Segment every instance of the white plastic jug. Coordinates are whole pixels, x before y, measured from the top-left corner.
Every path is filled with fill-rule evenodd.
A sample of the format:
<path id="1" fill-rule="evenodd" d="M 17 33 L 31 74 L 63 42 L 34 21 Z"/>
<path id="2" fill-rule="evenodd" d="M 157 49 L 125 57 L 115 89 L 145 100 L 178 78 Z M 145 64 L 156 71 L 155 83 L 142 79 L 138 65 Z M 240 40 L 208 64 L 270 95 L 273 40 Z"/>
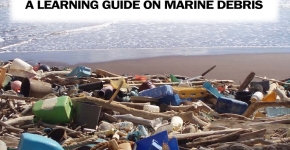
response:
<path id="1" fill-rule="evenodd" d="M 179 116 L 175 116 L 171 118 L 171 123 L 173 126 L 173 131 L 180 131 L 181 130 L 183 125 L 183 121 L 182 118 L 179 117 Z"/>
<path id="2" fill-rule="evenodd" d="M 16 58 L 16 60 L 15 58 L 10 66 L 10 68 L 8 72 L 8 73 L 14 76 L 25 77 L 23 78 L 27 77 L 30 78 L 36 75 L 37 73 L 33 70 L 33 66 L 30 65 L 22 60 L 18 58 Z"/>

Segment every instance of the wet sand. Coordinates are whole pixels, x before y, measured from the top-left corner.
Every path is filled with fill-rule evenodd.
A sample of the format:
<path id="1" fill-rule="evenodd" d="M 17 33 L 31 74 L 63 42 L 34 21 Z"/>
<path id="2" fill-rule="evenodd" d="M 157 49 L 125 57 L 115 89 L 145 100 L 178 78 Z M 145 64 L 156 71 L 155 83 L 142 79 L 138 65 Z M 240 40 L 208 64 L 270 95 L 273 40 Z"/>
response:
<path id="1" fill-rule="evenodd" d="M 290 53 L 280 54 L 241 54 L 219 55 L 191 56 L 172 56 L 149 58 L 140 59 L 120 60 L 107 62 L 95 63 L 81 63 L 73 65 L 68 66 L 73 67 L 79 65 L 83 65 L 89 67 L 93 69 L 93 72 L 97 68 L 103 69 L 117 74 L 128 74 L 133 75 L 140 74 L 175 74 L 182 75 L 190 77 L 198 76 L 211 67 L 215 65 L 218 66 L 204 77 L 210 79 L 228 79 L 233 80 L 237 83 L 242 82 L 251 71 L 255 71 L 256 75 L 280 80 L 290 78 Z M 54 62 L 45 62 L 51 66 L 56 65 L 60 65 L 64 66 L 67 64 L 61 64 Z"/>

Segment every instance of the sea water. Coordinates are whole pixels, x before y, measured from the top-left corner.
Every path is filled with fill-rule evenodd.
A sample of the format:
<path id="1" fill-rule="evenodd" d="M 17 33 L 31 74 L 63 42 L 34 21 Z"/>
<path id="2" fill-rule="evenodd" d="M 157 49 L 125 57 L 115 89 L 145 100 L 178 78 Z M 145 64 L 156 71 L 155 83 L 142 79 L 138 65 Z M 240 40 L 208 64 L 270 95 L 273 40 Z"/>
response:
<path id="1" fill-rule="evenodd" d="M 55 61 L 71 63 L 88 62 L 100 62 L 123 59 L 132 59 L 150 57 L 177 55 L 212 55 L 227 54 L 250 53 L 290 53 L 290 0 L 280 0 L 280 16 L 278 22 L 270 23 L 264 22 L 242 23 L 165 23 L 143 22 L 116 22 L 76 23 L 14 23 L 9 21 L 9 0 L 0 0 L 0 60 L 4 60 L 13 59 L 17 57 L 30 61 Z"/>

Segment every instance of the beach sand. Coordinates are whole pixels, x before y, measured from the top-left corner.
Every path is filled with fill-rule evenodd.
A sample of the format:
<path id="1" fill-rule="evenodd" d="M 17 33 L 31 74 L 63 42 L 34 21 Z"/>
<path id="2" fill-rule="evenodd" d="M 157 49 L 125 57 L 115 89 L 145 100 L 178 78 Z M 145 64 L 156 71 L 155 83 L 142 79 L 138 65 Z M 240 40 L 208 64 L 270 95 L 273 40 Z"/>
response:
<path id="1" fill-rule="evenodd" d="M 97 68 L 103 69 L 117 74 L 141 75 L 142 74 L 173 74 L 182 75 L 190 77 L 198 76 L 200 75 L 212 66 L 216 65 L 216 68 L 206 75 L 205 78 L 210 79 L 219 79 L 234 80 L 238 84 L 243 81 L 250 72 L 253 71 L 257 74 L 255 75 L 280 80 L 285 79 L 290 77 L 290 53 L 281 54 L 241 54 L 219 55 L 191 56 L 171 56 L 151 58 L 136 59 L 124 60 L 119 60 L 107 62 L 95 63 L 81 63 L 73 65 L 69 65 L 70 67 L 74 67 L 78 65 L 83 65 L 92 68 L 93 72 Z M 61 65 L 55 62 L 46 62 L 47 64 L 52 65 Z M 64 66 L 67 64 L 60 64 Z M 261 79 L 255 79 L 258 81 Z"/>

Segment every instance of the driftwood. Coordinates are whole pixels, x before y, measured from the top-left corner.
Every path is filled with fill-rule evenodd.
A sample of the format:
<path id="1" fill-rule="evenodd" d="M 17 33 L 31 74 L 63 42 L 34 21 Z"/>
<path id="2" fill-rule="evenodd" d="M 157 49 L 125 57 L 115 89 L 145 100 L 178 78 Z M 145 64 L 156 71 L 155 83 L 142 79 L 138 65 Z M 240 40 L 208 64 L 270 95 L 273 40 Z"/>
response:
<path id="1" fill-rule="evenodd" d="M 250 139 L 260 138 L 264 137 L 265 133 L 266 133 L 266 129 L 263 129 L 249 133 L 241 134 L 239 138 L 239 141 L 244 141 Z"/>
<path id="2" fill-rule="evenodd" d="M 149 126 L 153 127 L 155 125 L 155 121 L 154 120 L 142 119 L 144 118 L 134 116 L 130 114 L 125 114 L 127 115 L 114 115 L 112 116 L 118 119 L 120 119 L 124 121 L 130 121 L 130 122 L 142 125 Z"/>
<path id="3" fill-rule="evenodd" d="M 11 95 L 0 95 L 0 96 L 1 99 L 12 100 L 16 99 L 17 100 L 33 101 L 37 101 L 41 99 L 37 98 L 29 97 L 22 97 Z"/>
<path id="4" fill-rule="evenodd" d="M 207 113 L 214 112 L 214 110 L 213 110 L 206 104 L 199 100 L 196 102 L 190 102 L 190 105 L 173 106 L 171 105 L 161 104 L 161 110 L 167 111 L 171 111 L 172 110 L 177 112 L 192 111 L 196 113 L 200 113 L 198 112 L 203 111 Z"/>
<path id="5" fill-rule="evenodd" d="M 181 134 L 169 135 L 169 138 L 173 138 L 174 137 L 178 139 L 179 140 L 190 138 L 196 138 L 208 136 L 219 134 L 226 134 L 234 132 L 244 130 L 240 128 L 232 128 L 234 129 L 230 129 L 215 131 L 209 131 L 194 133 Z"/>
<path id="6" fill-rule="evenodd" d="M 287 102 L 252 102 L 251 104 L 246 111 L 247 112 L 244 112 L 243 116 L 248 117 L 249 117 L 257 110 L 261 108 L 268 107 L 279 107 L 281 106 L 288 107 L 289 109 L 290 105 L 290 101 L 285 101 Z"/>
<path id="7" fill-rule="evenodd" d="M 25 115 L 32 110 L 33 106 L 31 105 L 29 106 L 20 113 L 20 116 L 24 116 Z"/>
<path id="8" fill-rule="evenodd" d="M 257 78 L 264 80 L 276 82 L 280 84 L 290 85 L 290 83 L 284 82 L 278 80 L 265 78 L 264 77 L 256 76 L 254 77 Z"/>
<path id="9" fill-rule="evenodd" d="M 103 119 L 104 119 L 110 122 L 117 122 L 117 118 L 114 117 L 106 113 L 103 114 Z"/>
<path id="10" fill-rule="evenodd" d="M 265 140 L 262 138 L 257 138 L 248 140 L 244 141 L 241 141 L 241 143 L 246 145 L 249 146 L 255 146 L 253 145 L 258 144 L 269 145 L 274 144 L 276 143 L 266 140 Z"/>
<path id="11" fill-rule="evenodd" d="M 148 105 L 151 103 L 139 103 L 125 102 L 120 102 L 120 104 L 125 105 L 125 106 L 137 109 L 143 110 L 144 105 Z"/>
<path id="12" fill-rule="evenodd" d="M 210 126 L 206 129 L 209 130 L 225 130 L 230 128 L 223 126 L 222 126 Z"/>
<path id="13" fill-rule="evenodd" d="M 51 71 L 49 72 L 45 72 L 39 75 L 40 78 L 43 78 L 51 76 L 57 76 L 61 75 L 64 76 L 70 73 L 72 71 Z"/>
<path id="14" fill-rule="evenodd" d="M 8 130 L 14 132 L 22 132 L 25 130 L 17 128 L 16 128 L 0 120 L 0 125 L 4 127 Z"/>
<path id="15" fill-rule="evenodd" d="M 111 103 L 115 98 L 120 90 L 120 88 L 121 88 L 123 84 L 123 80 L 121 80 L 119 85 L 114 93 L 109 100 L 109 103 Z"/>
<path id="16" fill-rule="evenodd" d="M 138 103 L 136 102 L 140 103 L 145 102 L 143 103 L 152 102 L 157 102 L 160 100 L 151 97 L 137 96 L 131 96 L 130 99 L 130 101 L 134 102 Z"/>
<path id="17" fill-rule="evenodd" d="M 214 69 L 216 66 L 215 64 L 214 66 L 210 68 L 200 75 L 203 76 L 204 76 Z"/>
<path id="18" fill-rule="evenodd" d="M 115 74 L 101 69 L 97 69 L 95 73 L 98 75 L 101 75 L 105 77 L 120 77 L 120 75 Z"/>
<path id="19" fill-rule="evenodd" d="M 251 72 L 246 78 L 240 86 L 238 90 L 238 91 L 242 91 L 248 87 L 248 86 L 255 76 L 255 73 L 253 72 Z"/>
<path id="20" fill-rule="evenodd" d="M 280 120 L 265 122 L 261 122 L 250 124 L 248 125 L 251 126 L 265 124 L 290 124 L 290 119 L 282 119 L 284 120 Z"/>
<path id="21" fill-rule="evenodd" d="M 220 114 L 217 116 L 221 117 L 234 118 L 236 118 L 242 120 L 252 120 L 246 117 L 241 115 L 228 113 L 223 113 L 225 114 Z"/>
<path id="22" fill-rule="evenodd" d="M 286 138 L 284 138 L 276 140 L 273 140 L 274 143 L 289 143 L 290 141 L 290 137 Z"/>
<path id="23" fill-rule="evenodd" d="M 62 126 L 48 124 L 41 121 L 40 120 L 39 125 L 50 128 L 54 128 L 55 129 L 56 128 L 65 130 L 65 131 L 69 133 L 67 134 L 72 133 L 80 135 L 81 133 L 82 132 L 75 131 L 66 127 Z"/>
<path id="24" fill-rule="evenodd" d="M 30 115 L 32 116 L 26 116 L 20 117 L 13 119 L 11 119 L 5 122 L 7 125 L 11 125 L 12 126 L 18 124 L 16 125 L 21 125 L 28 124 L 28 122 L 31 123 L 33 123 L 34 115 Z"/>
<path id="25" fill-rule="evenodd" d="M 226 84 L 230 83 L 234 83 L 234 81 L 232 80 L 209 80 L 207 81 L 198 81 L 188 82 L 189 84 L 194 85 L 201 85 L 205 82 L 209 82 L 213 84 L 222 83 Z M 181 83 L 177 82 L 167 82 L 165 83 L 154 83 L 155 86 L 170 85 L 177 85 Z M 130 86 L 140 86 L 141 84 L 141 83 L 139 84 L 127 84 Z"/>
<path id="26" fill-rule="evenodd" d="M 86 102 L 84 101 L 91 102 L 96 103 L 96 104 L 108 109 L 114 110 L 121 113 L 126 114 L 131 114 L 135 116 L 141 117 L 147 119 L 152 119 L 159 118 L 161 117 L 165 119 L 169 119 L 173 117 L 173 116 L 177 116 L 181 117 L 184 121 L 188 121 L 192 123 L 197 124 L 202 127 L 205 126 L 209 125 L 210 123 L 205 122 L 201 120 L 193 114 L 193 112 L 178 113 L 174 114 L 155 113 L 153 113 L 141 110 L 139 110 L 122 105 L 119 103 L 114 102 L 108 103 L 109 102 L 102 99 L 91 97 L 81 97 L 79 98 L 74 98 L 71 100 L 76 100 Z"/>
<path id="27" fill-rule="evenodd" d="M 232 133 L 227 134 L 213 139 L 208 139 L 210 140 L 206 139 L 206 140 L 195 141 L 187 143 L 187 146 L 192 147 L 200 146 L 204 146 L 216 143 L 220 143 L 225 142 L 234 141 L 238 139 L 240 135 L 241 134 L 247 131 L 243 130 L 239 130 L 241 131 L 236 131 Z"/>

